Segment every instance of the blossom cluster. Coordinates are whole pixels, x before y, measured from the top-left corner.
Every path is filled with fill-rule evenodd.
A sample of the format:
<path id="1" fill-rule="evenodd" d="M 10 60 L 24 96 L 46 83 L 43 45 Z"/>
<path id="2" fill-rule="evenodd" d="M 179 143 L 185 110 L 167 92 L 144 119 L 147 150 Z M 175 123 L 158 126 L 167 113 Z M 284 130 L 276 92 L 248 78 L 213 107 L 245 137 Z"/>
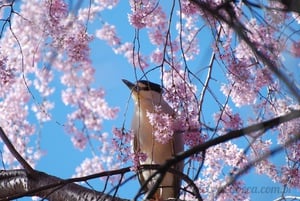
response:
<path id="1" fill-rule="evenodd" d="M 147 116 L 149 120 L 149 123 L 152 125 L 153 129 L 153 135 L 155 136 L 155 140 L 163 144 L 167 143 L 173 138 L 174 132 L 173 126 L 174 122 L 172 121 L 174 121 L 173 117 L 169 114 L 165 113 L 163 113 L 161 108 L 160 106 L 156 106 L 153 113 L 147 112 Z"/>
<path id="2" fill-rule="evenodd" d="M 224 128 L 231 130 L 236 130 L 241 128 L 243 124 L 243 122 L 239 114 L 238 113 L 234 114 L 233 113 L 231 108 L 227 105 L 225 107 L 221 112 L 217 113 L 214 114 L 214 118 L 217 123 L 220 120 L 223 125 Z"/>
<path id="3" fill-rule="evenodd" d="M 128 131 L 128 132 L 124 129 L 113 128 L 112 132 L 114 136 L 112 143 L 112 148 L 118 150 L 119 153 L 118 156 L 117 156 L 120 161 L 125 162 L 126 162 L 131 159 L 132 153 L 133 152 L 132 147 L 132 142 L 134 138 L 134 134 L 132 131 Z"/>
<path id="4" fill-rule="evenodd" d="M 39 146 L 33 148 L 30 137 L 36 134 L 34 123 L 28 120 L 31 115 L 35 114 L 37 121 L 41 123 L 57 119 L 51 115 L 51 111 L 59 102 L 54 103 L 51 97 L 55 92 L 61 95 L 63 104 L 74 109 L 67 116 L 67 123 L 59 122 L 61 125 L 65 125 L 66 131 L 70 133 L 74 146 L 80 149 L 84 149 L 88 141 L 95 132 L 101 132 L 103 120 L 115 118 L 119 109 L 110 107 L 104 98 L 104 90 L 98 87 L 92 87 L 95 71 L 90 60 L 90 51 L 89 44 L 94 38 L 87 33 L 84 19 L 88 19 L 83 16 L 78 18 L 69 10 L 68 6 L 63 0 L 45 1 L 32 0 L 21 2 L 19 12 L 12 13 L 13 18 L 9 19 L 10 29 L 5 29 L 1 38 L 0 67 L 1 86 L 0 93 L 0 106 L 1 110 L 0 123 L 8 137 L 15 142 L 19 141 L 16 147 L 21 154 L 32 164 L 42 155 L 43 151 L 39 150 Z M 7 149 L 3 151 L 4 164 L 13 165 L 15 160 Z M 54 91 L 53 81 L 55 76 L 60 76 L 60 80 L 63 90 Z M 101 147 L 105 143 L 98 139 Z M 105 5 L 111 8 L 115 3 Z M 79 12 L 82 16 L 87 13 Z M 101 1 L 94 3 L 99 5 Z"/>

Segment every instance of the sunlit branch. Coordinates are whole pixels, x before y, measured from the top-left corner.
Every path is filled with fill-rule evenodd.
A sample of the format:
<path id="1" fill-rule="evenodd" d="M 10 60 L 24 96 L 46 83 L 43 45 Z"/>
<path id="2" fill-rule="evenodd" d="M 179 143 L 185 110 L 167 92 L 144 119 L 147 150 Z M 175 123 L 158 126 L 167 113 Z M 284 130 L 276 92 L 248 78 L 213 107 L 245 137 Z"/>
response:
<path id="1" fill-rule="evenodd" d="M 27 162 L 19 153 L 15 148 L 4 132 L 1 126 L 0 128 L 0 136 L 2 140 L 7 147 L 11 153 L 17 160 L 22 166 L 26 171 L 29 174 L 33 175 L 36 172 L 33 169 Z"/>
<path id="2" fill-rule="evenodd" d="M 215 59 L 215 52 L 213 52 L 211 56 L 210 61 L 208 66 L 208 70 L 206 79 L 202 90 L 200 96 L 199 101 L 200 99 L 199 106 L 199 114 L 201 113 L 204 99 L 206 92 L 209 86 L 209 81 L 211 80 L 212 70 Z M 220 26 L 217 34 L 217 38 L 214 40 L 218 41 L 220 36 L 221 30 L 221 26 Z M 200 114 L 199 117 L 200 119 Z"/>
<path id="3" fill-rule="evenodd" d="M 1 189 L 0 194 L 0 201 L 12 200 L 20 198 L 26 196 L 30 196 L 34 195 L 50 200 L 88 200 L 119 201 L 123 201 L 127 200 L 116 197 L 84 187 L 74 183 L 77 178 L 75 179 L 64 180 L 44 173 L 43 172 L 35 171 L 34 177 L 28 176 L 24 170 L 5 170 L 0 172 L 1 188 L 7 185 L 8 189 Z M 19 186 L 27 186 L 19 191 L 15 191 L 21 187 Z M 16 192 L 5 195 L 6 191 L 9 192 Z M 9 185 L 5 184 L 9 181 Z M 9 189 L 10 187 L 13 191 Z"/>
<path id="4" fill-rule="evenodd" d="M 93 174 L 86 176 L 68 179 L 62 180 L 64 179 L 58 179 L 57 177 L 57 181 L 43 186 L 39 186 L 38 188 L 35 188 L 26 192 L 26 193 L 18 195 L 15 195 L 11 197 L 9 197 L 9 200 L 19 198 L 23 196 L 29 195 L 33 195 L 39 192 L 50 189 L 58 189 L 69 184 L 79 182 L 85 181 L 97 178 L 105 177 L 109 177 L 115 175 L 123 174 L 127 172 L 131 172 L 130 167 L 125 167 L 127 168 L 117 169 L 119 170 L 106 171 L 99 173 Z M 43 173 L 33 170 L 37 176 L 37 174 L 42 174 L 44 174 Z M 103 195 L 104 197 L 109 195 Z"/>

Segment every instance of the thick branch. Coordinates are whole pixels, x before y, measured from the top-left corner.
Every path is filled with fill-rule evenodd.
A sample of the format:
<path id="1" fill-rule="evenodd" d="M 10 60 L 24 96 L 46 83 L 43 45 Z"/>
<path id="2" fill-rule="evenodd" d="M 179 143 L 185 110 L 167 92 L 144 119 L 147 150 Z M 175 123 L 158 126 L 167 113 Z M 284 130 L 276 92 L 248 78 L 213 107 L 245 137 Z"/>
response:
<path id="1" fill-rule="evenodd" d="M 12 144 L 9 139 L 4 132 L 1 126 L 0 129 L 0 136 L 4 143 L 7 147 L 11 153 L 18 161 L 26 171 L 29 174 L 33 174 L 34 172 L 33 168 L 29 165 L 25 159 L 21 156 Z"/>
<path id="2" fill-rule="evenodd" d="M 283 123 L 300 117 L 300 110 L 294 110 L 289 113 L 285 115 L 278 117 L 259 123 L 246 127 L 242 129 L 236 130 L 229 132 L 226 134 L 218 137 L 214 139 L 208 141 L 202 144 L 196 146 L 176 156 L 177 157 L 171 160 L 175 160 L 175 163 L 189 157 L 193 155 L 201 152 L 211 147 L 233 139 L 238 138 L 245 135 L 262 130 L 266 131 L 267 130 L 277 126 Z"/>
<path id="3" fill-rule="evenodd" d="M 26 170 L 2 170 L 0 173 L 0 201 L 10 200 L 26 196 L 38 196 L 46 199 L 52 201 L 66 201 L 64 200 L 73 201 L 87 201 L 91 200 L 108 201 L 126 201 L 126 199 L 111 196 L 104 193 L 95 191 L 76 184 L 67 182 L 68 181 L 47 174 L 42 172 L 35 171 L 35 177 L 33 178 L 27 174 Z M 44 189 L 43 187 L 48 187 Z"/>

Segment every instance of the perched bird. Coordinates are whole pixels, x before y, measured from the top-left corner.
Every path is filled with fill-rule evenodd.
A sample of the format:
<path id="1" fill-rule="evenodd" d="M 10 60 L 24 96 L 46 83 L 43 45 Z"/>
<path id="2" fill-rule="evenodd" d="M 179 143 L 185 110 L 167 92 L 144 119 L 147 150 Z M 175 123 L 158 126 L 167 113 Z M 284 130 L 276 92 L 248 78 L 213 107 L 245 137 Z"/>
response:
<path id="1" fill-rule="evenodd" d="M 133 147 L 134 153 L 141 152 L 147 155 L 147 159 L 144 161 L 140 161 L 140 165 L 147 164 L 163 164 L 168 159 L 169 159 L 177 153 L 183 151 L 184 146 L 182 136 L 178 133 L 174 133 L 173 138 L 168 142 L 163 144 L 155 140 L 155 136 L 153 134 L 153 128 L 147 116 L 147 112 L 153 113 L 156 106 L 161 106 L 161 112 L 174 116 L 174 111 L 163 98 L 162 95 L 163 90 L 160 85 L 144 80 L 137 81 L 135 84 L 123 79 L 122 81 L 128 86 L 131 91 L 131 95 L 135 104 L 134 114 L 132 122 L 132 129 L 134 133 Z M 166 200 L 169 198 L 178 198 L 181 182 L 180 176 L 167 172 L 155 194 L 155 200 Z M 141 184 L 141 185 L 156 171 L 152 170 L 145 170 L 138 173 L 138 178 Z M 183 171 L 183 162 L 176 164 L 175 169 L 181 172 Z M 153 186 L 153 181 L 147 184 L 145 191 L 148 191 Z"/>

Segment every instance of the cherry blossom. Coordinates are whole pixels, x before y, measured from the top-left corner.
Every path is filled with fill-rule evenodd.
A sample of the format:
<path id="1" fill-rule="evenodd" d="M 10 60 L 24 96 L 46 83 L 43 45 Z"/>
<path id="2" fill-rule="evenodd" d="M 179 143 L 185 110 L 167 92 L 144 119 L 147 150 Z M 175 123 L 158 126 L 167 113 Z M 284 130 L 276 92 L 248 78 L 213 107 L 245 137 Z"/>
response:
<path id="1" fill-rule="evenodd" d="M 90 174 L 102 172 L 104 169 L 105 168 L 101 165 L 103 164 L 100 157 L 96 156 L 92 157 L 94 158 L 88 158 L 83 161 L 80 167 L 77 167 L 75 171 L 76 171 L 76 174 L 72 176 L 74 177 L 78 177 L 90 175 Z"/>
<path id="2" fill-rule="evenodd" d="M 8 137 L 14 144 L 18 151 L 33 167 L 45 153 L 35 140 L 45 133 L 43 126 L 50 122 L 54 122 L 64 130 L 75 148 L 81 151 L 91 150 L 91 154 L 78 165 L 74 177 L 83 176 L 130 165 L 132 171 L 137 171 L 141 162 L 146 160 L 146 154 L 138 152 L 134 153 L 132 149 L 133 133 L 125 123 L 112 122 L 119 114 L 119 107 L 111 106 L 105 95 L 105 86 L 100 86 L 97 72 L 110 67 L 96 64 L 92 60 L 91 44 L 98 40 L 105 41 L 116 57 L 120 56 L 132 66 L 135 79 L 160 80 L 163 90 L 163 97 L 174 110 L 173 115 L 163 113 L 159 105 L 154 112 L 147 112 L 147 118 L 152 126 L 155 139 L 162 143 L 166 143 L 175 135 L 179 134 L 183 135 L 186 150 L 233 131 L 242 129 L 247 126 L 280 116 L 299 109 L 299 95 L 288 91 L 289 86 L 284 83 L 281 74 L 290 78 L 292 87 L 299 88 L 297 73 L 299 69 L 300 45 L 298 36 L 299 12 L 286 12 L 286 6 L 279 1 L 253 2 L 246 1 L 232 2 L 217 0 L 193 1 L 185 0 L 168 2 L 153 0 L 132 0 L 128 1 L 127 24 L 130 30 L 118 26 L 110 16 L 115 16 L 119 0 L 97 0 L 86 3 L 79 3 L 78 8 L 62 0 L 29 0 L 27 1 L 1 1 L 0 13 L 2 29 L 0 43 L 0 124 Z M 278 163 L 270 158 L 264 158 L 254 163 L 255 177 L 266 176 L 279 186 L 300 189 L 299 157 L 300 153 L 299 139 L 287 145 L 285 144 L 299 135 L 300 120 L 297 118 L 274 127 L 269 130 L 262 130 L 248 134 L 243 138 L 217 144 L 185 160 L 185 172 L 197 186 L 204 200 L 250 200 L 251 193 L 244 189 L 248 182 L 241 177 L 226 187 L 227 182 L 250 162 L 270 153 L 274 147 L 281 147 L 284 160 Z M 1 141 L 1 154 L 4 167 L 20 168 L 16 160 L 5 145 Z M 193 194 L 182 193 L 180 198 L 194 200 Z M 54 115 L 61 106 L 65 109 L 62 118 Z M 112 129 L 105 126 L 108 121 L 113 124 Z M 184 183 L 183 186 L 192 191 L 191 187 Z M 223 191 L 218 194 L 218 190 L 224 187 Z"/>
<path id="3" fill-rule="evenodd" d="M 140 164 L 142 162 L 146 161 L 147 157 L 147 154 L 146 153 L 138 152 L 134 152 L 136 153 L 132 153 L 132 157 L 133 165 L 131 169 L 133 170 L 131 171 L 137 171 Z"/>
<path id="4" fill-rule="evenodd" d="M 299 188 L 300 184 L 299 179 L 298 179 L 300 175 L 299 170 L 298 168 L 288 167 L 282 167 L 281 172 L 282 170 L 282 175 L 280 179 L 280 182 L 290 187 Z"/>
<path id="5" fill-rule="evenodd" d="M 119 153 L 117 157 L 120 160 L 124 163 L 131 159 L 139 159 L 139 156 L 134 154 L 133 155 L 133 150 L 131 146 L 132 141 L 134 137 L 134 133 L 130 130 L 131 131 L 126 131 L 123 129 L 113 128 L 112 132 L 114 135 L 114 137 L 112 141 L 112 147 L 111 145 L 112 150 L 116 149 Z"/>
<path id="6" fill-rule="evenodd" d="M 137 0 L 139 1 L 134 0 L 130 0 L 129 2 L 131 7 L 132 14 L 128 14 L 129 22 L 130 24 L 139 29 L 146 27 L 153 27 L 159 25 L 161 21 L 163 21 L 165 17 L 164 17 L 160 11 L 160 6 L 157 6 L 156 1 L 154 0 L 147 1 L 143 0 Z"/>
<path id="7" fill-rule="evenodd" d="M 147 112 L 147 116 L 149 120 L 149 122 L 152 126 L 154 131 L 153 130 L 154 137 L 155 135 L 155 140 L 163 144 L 164 144 L 170 141 L 173 137 L 174 132 L 173 131 L 173 119 L 171 115 L 164 113 L 161 111 L 161 107 L 157 106 L 159 107 L 155 107 L 155 111 L 153 113 Z"/>
<path id="8" fill-rule="evenodd" d="M 215 121 L 216 121 L 220 120 L 222 124 L 223 124 L 225 128 L 232 130 L 241 128 L 243 124 L 241 117 L 240 118 L 239 114 L 233 114 L 232 109 L 227 106 L 226 106 L 224 110 L 222 110 L 221 114 L 216 114 L 214 115 Z"/>
<path id="9" fill-rule="evenodd" d="M 107 24 L 106 24 L 104 25 L 103 25 L 102 29 L 101 29 L 96 32 L 96 36 L 103 40 L 107 41 L 109 44 L 109 45 L 113 46 L 120 45 L 120 40 L 116 35 L 116 30 L 115 26 Z"/>
<path id="10" fill-rule="evenodd" d="M 299 57 L 300 57 L 300 42 L 296 42 L 292 44 L 291 51 L 292 52 L 294 56 Z"/>
<path id="11" fill-rule="evenodd" d="M 62 1 L 58 0 L 52 1 L 31 1 L 27 1 L 21 4 L 19 15 L 14 15 L 14 19 L 11 24 L 11 29 L 7 29 L 4 35 L 1 39 L 1 50 L 10 49 L 10 51 L 1 51 L 1 57 L 0 74 L 5 87 L 1 88 L 1 106 L 4 116 L 0 118 L 4 129 L 9 137 L 26 135 L 28 137 L 23 137 L 24 141 L 19 148 L 20 153 L 28 158 L 36 159 L 29 162 L 35 162 L 42 154 L 34 154 L 40 152 L 33 147 L 31 152 L 26 152 L 25 146 L 30 142 L 30 136 L 35 134 L 35 125 L 27 121 L 30 111 L 28 106 L 30 101 L 33 100 L 31 111 L 34 112 L 39 122 L 43 122 L 52 120 L 51 110 L 55 107 L 54 103 L 47 99 L 55 92 L 55 88 L 51 87 L 51 83 L 57 73 L 54 69 L 61 72 L 61 83 L 68 87 L 62 91 L 63 102 L 76 110 L 67 115 L 66 131 L 70 131 L 72 141 L 77 148 L 82 149 L 86 146 L 88 134 L 87 130 L 83 131 L 82 129 L 89 129 L 92 131 L 99 131 L 102 127 L 103 118 L 108 119 L 115 118 L 118 108 L 110 108 L 104 99 L 103 89 L 90 87 L 94 79 L 95 70 L 89 58 L 90 54 L 89 44 L 93 38 L 87 33 L 84 25 L 81 21 L 77 21 L 76 17 L 68 11 L 68 5 Z M 14 161 L 9 153 L 4 153 L 6 159 L 5 162 L 10 164 Z M 77 128 L 81 120 L 83 128 Z M 15 129 L 9 129 L 11 131 L 6 131 L 14 125 Z M 94 112 L 90 111 L 99 108 Z M 15 110 L 14 114 L 11 109 Z M 29 80 L 33 77 L 33 81 Z M 43 101 L 39 101 L 41 97 Z"/>

